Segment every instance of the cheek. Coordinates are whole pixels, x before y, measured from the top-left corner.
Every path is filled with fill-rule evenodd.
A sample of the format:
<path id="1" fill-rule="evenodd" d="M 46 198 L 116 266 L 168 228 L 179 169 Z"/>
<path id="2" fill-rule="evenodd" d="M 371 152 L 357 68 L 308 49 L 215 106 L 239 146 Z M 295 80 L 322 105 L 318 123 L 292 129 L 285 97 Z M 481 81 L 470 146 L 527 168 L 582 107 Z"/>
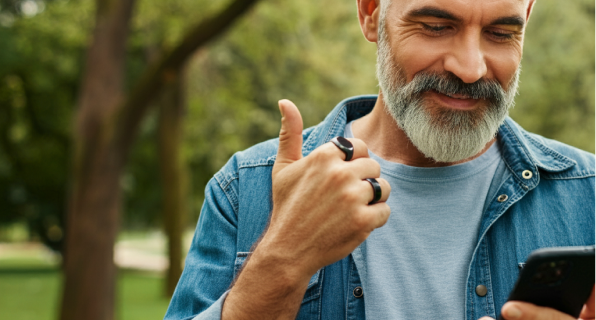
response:
<path id="1" fill-rule="evenodd" d="M 414 43 L 417 41 L 406 41 L 398 45 L 393 45 L 394 61 L 400 66 L 407 78 L 408 83 L 417 73 L 424 70 L 443 72 L 444 70 L 443 62 L 445 56 L 449 54 L 449 46 L 446 42 L 441 44 L 428 42 L 424 43 Z M 516 46 L 504 47 L 484 51 L 484 58 L 487 69 L 485 77 L 489 79 L 496 79 L 504 89 L 507 89 L 517 70 L 521 61 L 521 47 Z"/>
<path id="2" fill-rule="evenodd" d="M 500 54 L 496 52 L 487 57 L 487 67 L 489 71 L 489 78 L 493 78 L 497 80 L 506 91 L 509 87 L 509 85 L 515 74 L 520 64 L 521 60 L 521 53 L 513 52 L 504 52 Z"/>
<path id="3" fill-rule="evenodd" d="M 443 50 L 439 48 L 435 44 L 413 39 L 401 42 L 399 45 L 394 45 L 392 49 L 395 54 L 394 57 L 394 61 L 399 64 L 407 78 L 407 82 L 410 82 L 417 73 L 424 70 L 439 70 L 441 58 L 444 54 Z"/>

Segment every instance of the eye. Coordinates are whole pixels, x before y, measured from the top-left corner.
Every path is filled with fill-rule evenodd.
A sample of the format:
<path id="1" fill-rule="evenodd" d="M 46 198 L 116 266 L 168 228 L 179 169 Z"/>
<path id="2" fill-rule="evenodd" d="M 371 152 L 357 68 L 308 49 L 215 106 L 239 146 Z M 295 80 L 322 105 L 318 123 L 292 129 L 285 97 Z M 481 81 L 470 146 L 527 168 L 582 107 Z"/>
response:
<path id="1" fill-rule="evenodd" d="M 506 32 L 494 30 L 488 30 L 487 33 L 489 37 L 498 42 L 502 42 L 510 40 L 514 38 L 515 34 L 510 32 Z"/>
<path id="2" fill-rule="evenodd" d="M 427 30 L 431 35 L 438 36 L 443 34 L 447 31 L 449 27 L 444 25 L 430 25 L 422 23 L 423 28 L 426 32 Z"/>

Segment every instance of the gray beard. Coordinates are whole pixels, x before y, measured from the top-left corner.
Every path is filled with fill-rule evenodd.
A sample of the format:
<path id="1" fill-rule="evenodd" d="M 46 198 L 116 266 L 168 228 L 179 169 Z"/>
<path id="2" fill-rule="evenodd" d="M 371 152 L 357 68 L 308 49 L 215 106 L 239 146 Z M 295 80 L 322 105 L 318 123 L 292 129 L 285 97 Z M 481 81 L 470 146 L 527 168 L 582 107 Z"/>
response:
<path id="1" fill-rule="evenodd" d="M 413 144 L 421 153 L 437 162 L 453 163 L 472 157 L 478 154 L 485 148 L 486 144 L 494 138 L 500 126 L 508 115 L 508 111 L 514 104 L 514 98 L 517 93 L 520 68 L 519 67 L 505 92 L 496 81 L 488 81 L 466 84 L 438 74 L 419 72 L 410 83 L 406 83 L 406 78 L 401 69 L 394 61 L 392 52 L 385 31 L 385 18 L 382 10 L 380 20 L 378 42 L 377 75 L 386 109 Z M 433 115 L 426 106 L 422 94 L 430 89 L 443 93 L 457 93 L 462 91 L 475 98 L 486 98 L 486 107 L 471 111 L 454 110 L 442 108 Z"/>

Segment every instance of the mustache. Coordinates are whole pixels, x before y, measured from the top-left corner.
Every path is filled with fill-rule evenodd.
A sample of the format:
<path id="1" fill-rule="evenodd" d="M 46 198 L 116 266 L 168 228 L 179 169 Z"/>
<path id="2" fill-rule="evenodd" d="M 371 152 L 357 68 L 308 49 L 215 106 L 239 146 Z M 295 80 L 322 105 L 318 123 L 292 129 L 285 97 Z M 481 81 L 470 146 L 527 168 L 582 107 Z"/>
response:
<path id="1" fill-rule="evenodd" d="M 473 83 L 465 83 L 457 76 L 450 72 L 441 73 L 425 72 L 419 72 L 414 77 L 412 81 L 407 86 L 411 88 L 411 93 L 418 95 L 427 91 L 433 90 L 446 95 L 462 95 L 467 96 L 473 99 L 485 99 L 495 103 L 500 103 L 505 100 L 506 93 L 497 80 L 481 79 Z"/>

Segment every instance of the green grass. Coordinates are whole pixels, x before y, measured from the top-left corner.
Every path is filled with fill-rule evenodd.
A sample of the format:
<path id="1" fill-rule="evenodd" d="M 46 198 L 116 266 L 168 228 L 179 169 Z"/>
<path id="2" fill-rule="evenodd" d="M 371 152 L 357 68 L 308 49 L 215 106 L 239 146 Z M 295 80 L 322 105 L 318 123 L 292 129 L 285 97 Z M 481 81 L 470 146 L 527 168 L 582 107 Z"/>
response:
<path id="1" fill-rule="evenodd" d="M 32 263 L 21 260 L 19 265 L 15 262 L 6 263 L 6 259 L 0 266 L 0 320 L 55 320 L 57 317 L 62 276 L 56 267 L 44 265 L 38 262 Z M 116 319 L 123 320 L 142 320 L 163 319 L 169 300 L 162 295 L 163 282 L 162 277 L 155 274 L 124 270 L 120 270 L 118 278 L 118 283 Z"/>
<path id="2" fill-rule="evenodd" d="M 119 282 L 118 284 L 119 292 L 117 319 L 126 320 L 140 320 L 163 319 L 169 303 L 169 298 L 165 298 L 163 294 L 164 281 L 163 277 L 154 274 L 129 271 L 121 271 L 119 277 Z"/>
<path id="3" fill-rule="evenodd" d="M 45 320 L 56 319 L 56 309 L 60 279 L 58 272 L 54 269 L 46 268 L 21 268 L 19 269 L 3 267 L 0 271 L 0 319 L 5 320 L 13 319 L 26 320 L 32 320 L 36 319 Z"/>

